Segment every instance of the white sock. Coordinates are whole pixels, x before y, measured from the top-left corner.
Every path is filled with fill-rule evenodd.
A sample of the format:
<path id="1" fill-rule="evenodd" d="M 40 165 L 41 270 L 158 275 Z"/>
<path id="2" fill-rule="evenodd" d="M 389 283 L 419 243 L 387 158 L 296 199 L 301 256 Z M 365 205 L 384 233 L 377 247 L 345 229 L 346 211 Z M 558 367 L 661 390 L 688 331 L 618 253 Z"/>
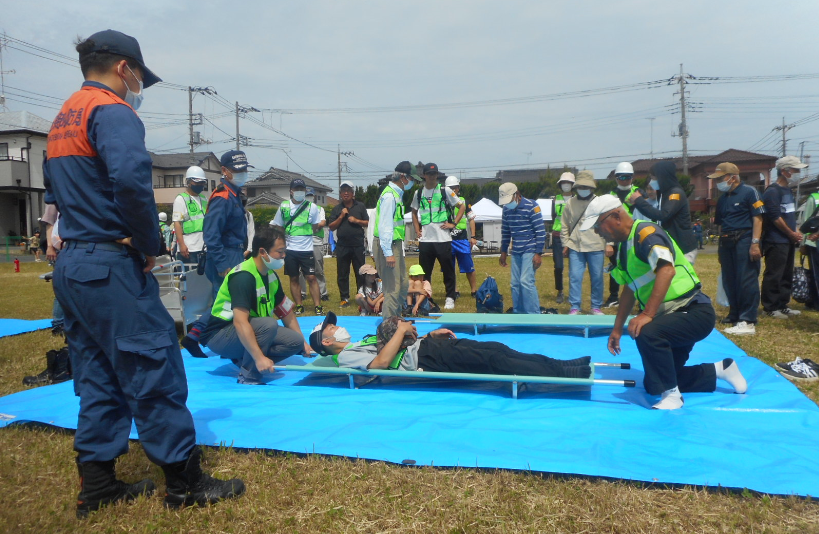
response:
<path id="1" fill-rule="evenodd" d="M 661 400 L 651 407 L 654 409 L 663 410 L 673 410 L 681 408 L 684 404 L 684 400 L 678 387 L 675 387 L 662 393 Z"/>
<path id="2" fill-rule="evenodd" d="M 741 373 L 735 361 L 729 357 L 719 362 L 715 363 L 716 375 L 718 379 L 725 380 L 734 388 L 736 393 L 741 394 L 745 393 L 747 390 L 747 382 Z"/>

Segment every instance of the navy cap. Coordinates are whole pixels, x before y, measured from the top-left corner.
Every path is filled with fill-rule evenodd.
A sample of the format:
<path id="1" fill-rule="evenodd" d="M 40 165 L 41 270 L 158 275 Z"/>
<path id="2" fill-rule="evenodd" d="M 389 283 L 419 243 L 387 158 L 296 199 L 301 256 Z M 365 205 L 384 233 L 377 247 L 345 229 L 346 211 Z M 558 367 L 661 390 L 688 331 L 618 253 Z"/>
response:
<path id="1" fill-rule="evenodd" d="M 326 317 L 323 322 L 314 328 L 309 337 L 309 343 L 312 349 L 318 354 L 325 355 L 325 348 L 322 342 L 322 333 L 327 325 L 337 325 L 337 317 L 335 313 L 329 310 Z"/>
<path id="2" fill-rule="evenodd" d="M 149 69 L 146 66 L 143 59 L 138 41 L 134 38 L 118 31 L 108 30 L 98 32 L 88 37 L 88 41 L 93 41 L 94 45 L 92 52 L 102 52 L 119 55 L 133 59 L 138 63 L 143 72 L 143 88 L 147 88 L 162 80 Z"/>
<path id="3" fill-rule="evenodd" d="M 417 170 L 415 165 L 412 164 L 408 161 L 401 161 L 395 168 L 395 172 L 397 172 L 408 175 L 411 178 L 416 181 L 422 181 L 422 179 L 416 174 Z"/>
<path id="4" fill-rule="evenodd" d="M 306 185 L 303 179 L 298 178 L 294 179 L 290 182 L 290 189 L 294 189 L 296 187 L 306 187 Z"/>
<path id="5" fill-rule="evenodd" d="M 434 163 L 428 163 L 424 165 L 423 170 L 423 174 L 433 174 L 433 173 L 437 175 L 439 171 L 438 166 Z"/>
<path id="6" fill-rule="evenodd" d="M 315 192 L 313 188 L 309 187 L 311 188 L 306 188 L 306 196 L 315 196 Z"/>
<path id="7" fill-rule="evenodd" d="M 221 166 L 233 171 L 239 172 L 244 171 L 248 168 L 253 168 L 253 166 L 248 164 L 246 155 L 243 151 L 231 150 L 222 155 L 220 160 Z"/>

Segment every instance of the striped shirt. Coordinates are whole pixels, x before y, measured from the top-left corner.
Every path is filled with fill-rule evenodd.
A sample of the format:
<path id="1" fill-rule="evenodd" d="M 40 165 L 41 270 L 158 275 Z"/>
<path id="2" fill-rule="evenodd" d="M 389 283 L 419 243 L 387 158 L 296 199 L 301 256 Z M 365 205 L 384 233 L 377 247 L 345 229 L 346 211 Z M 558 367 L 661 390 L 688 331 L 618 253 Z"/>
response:
<path id="1" fill-rule="evenodd" d="M 512 244 L 511 254 L 538 253 L 543 251 L 545 244 L 546 232 L 541 210 L 537 203 L 522 197 L 515 209 L 503 209 L 502 220 L 502 231 L 501 252 L 507 251 L 511 240 Z"/>

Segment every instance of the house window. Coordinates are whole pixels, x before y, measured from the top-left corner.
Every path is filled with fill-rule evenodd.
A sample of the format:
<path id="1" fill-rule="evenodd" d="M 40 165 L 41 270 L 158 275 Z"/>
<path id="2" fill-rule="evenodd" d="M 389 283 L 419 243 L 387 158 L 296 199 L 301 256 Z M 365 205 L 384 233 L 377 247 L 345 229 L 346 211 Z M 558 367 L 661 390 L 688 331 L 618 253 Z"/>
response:
<path id="1" fill-rule="evenodd" d="M 175 188 L 184 187 L 184 175 L 180 174 L 174 175 L 164 175 L 164 188 Z"/>
<path id="2" fill-rule="evenodd" d="M 7 160 L 8 158 L 8 143 L 0 143 L 0 160 Z"/>

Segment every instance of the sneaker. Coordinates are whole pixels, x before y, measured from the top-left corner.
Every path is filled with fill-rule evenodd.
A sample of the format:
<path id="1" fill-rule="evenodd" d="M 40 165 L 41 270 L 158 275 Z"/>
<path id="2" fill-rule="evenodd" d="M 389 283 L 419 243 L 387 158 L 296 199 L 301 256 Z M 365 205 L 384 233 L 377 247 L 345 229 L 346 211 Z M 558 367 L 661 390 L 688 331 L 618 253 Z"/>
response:
<path id="1" fill-rule="evenodd" d="M 368 313 L 365 311 L 361 311 L 359 315 L 362 317 L 364 317 L 368 316 Z"/>
<path id="2" fill-rule="evenodd" d="M 580 313 L 580 310 L 575 308 L 573 308 L 569 311 L 569 315 L 576 315 Z"/>
<path id="3" fill-rule="evenodd" d="M 724 332 L 728 334 L 737 335 L 755 335 L 755 325 L 752 323 L 748 323 L 744 321 L 740 321 L 733 327 L 724 329 Z"/>
<path id="4" fill-rule="evenodd" d="M 766 316 L 777 319 L 788 319 L 789 315 L 780 310 L 776 310 L 772 312 L 766 312 Z"/>
<path id="5" fill-rule="evenodd" d="M 788 363 L 777 363 L 778 371 L 789 380 L 794 381 L 810 381 L 819 379 L 819 366 L 811 360 L 798 357 L 792 362 Z"/>
<path id="6" fill-rule="evenodd" d="M 304 306 L 302 305 L 299 305 L 295 306 L 295 311 L 296 315 L 300 315 L 304 314 Z"/>
<path id="7" fill-rule="evenodd" d="M 477 293 L 476 291 L 472 291 L 471 293 L 471 297 L 474 298 L 475 298 Z"/>
<path id="8" fill-rule="evenodd" d="M 557 294 L 556 299 L 556 303 L 559 304 L 563 303 L 564 301 L 564 295 L 563 291 L 559 291 Z"/>
<path id="9" fill-rule="evenodd" d="M 329 295 L 322 295 L 320 298 L 321 301 L 329 301 L 330 299 Z"/>
<path id="10" fill-rule="evenodd" d="M 461 296 L 459 291 L 456 291 L 455 294 L 454 300 L 458 300 L 460 297 Z"/>
<path id="11" fill-rule="evenodd" d="M 787 307 L 786 307 L 781 310 L 781 314 L 782 313 L 788 316 L 797 316 L 801 315 L 801 311 L 797 310 L 794 310 Z"/>
<path id="12" fill-rule="evenodd" d="M 316 306 L 314 312 L 315 310 L 315 315 L 320 316 L 326 315 L 325 314 L 325 313 L 322 306 Z"/>
<path id="13" fill-rule="evenodd" d="M 591 310 L 591 314 L 594 315 L 606 315 L 598 308 L 592 308 Z"/>
<path id="14" fill-rule="evenodd" d="M 244 370 L 240 370 L 240 372 L 237 378 L 237 383 L 245 385 L 265 385 L 260 379 L 248 376 L 245 374 Z"/>
<path id="15" fill-rule="evenodd" d="M 345 299 L 342 299 L 340 302 L 340 308 L 345 308 L 349 306 L 349 301 Z"/>
<path id="16" fill-rule="evenodd" d="M 453 299 L 449 297 L 447 297 L 445 303 L 444 309 L 454 309 L 455 307 L 455 303 Z"/>
<path id="17" fill-rule="evenodd" d="M 619 303 L 619 299 L 616 297 L 610 297 L 606 302 L 603 307 L 606 308 L 614 308 L 618 307 Z"/>

